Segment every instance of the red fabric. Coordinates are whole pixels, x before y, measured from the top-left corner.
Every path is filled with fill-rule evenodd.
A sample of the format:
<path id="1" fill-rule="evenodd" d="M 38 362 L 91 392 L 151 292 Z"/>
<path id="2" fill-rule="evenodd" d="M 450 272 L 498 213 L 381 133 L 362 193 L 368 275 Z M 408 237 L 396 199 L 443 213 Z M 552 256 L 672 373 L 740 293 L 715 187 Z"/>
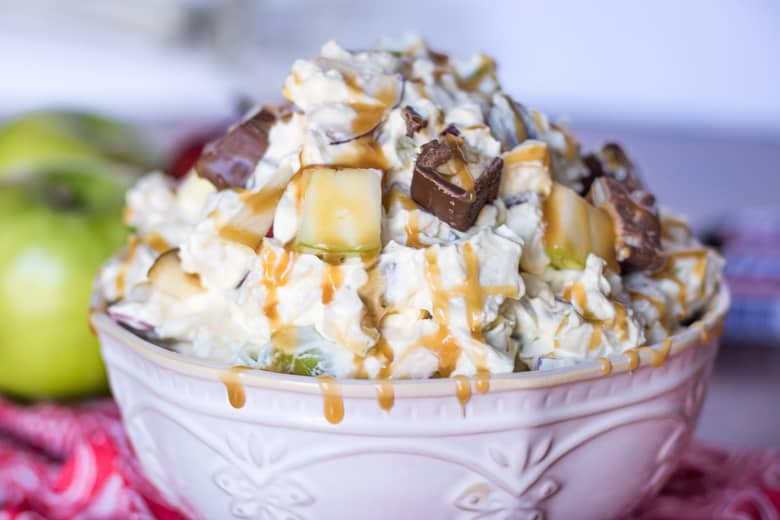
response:
<path id="1" fill-rule="evenodd" d="M 774 520 L 780 519 L 780 449 L 751 452 L 734 452 L 695 443 L 686 453 L 678 469 L 661 493 L 638 517 L 643 520 Z"/>
<path id="2" fill-rule="evenodd" d="M 43 404 L 26 407 L 0 400 L 0 520 L 106 520 L 110 519 L 151 520 L 184 520 L 184 516 L 173 509 L 142 475 L 123 431 L 116 406 L 107 400 L 67 407 Z M 643 509 L 632 516 L 632 520 L 780 520 L 780 450 L 738 453 L 695 443 L 686 453 L 680 467 L 660 495 Z"/>
<path id="3" fill-rule="evenodd" d="M 125 520 L 182 520 L 186 518 L 166 504 L 161 495 L 143 477 L 123 431 L 116 406 L 112 401 L 106 400 L 69 407 L 43 404 L 28 407 L 15 405 L 0 399 L 0 520 Z"/>

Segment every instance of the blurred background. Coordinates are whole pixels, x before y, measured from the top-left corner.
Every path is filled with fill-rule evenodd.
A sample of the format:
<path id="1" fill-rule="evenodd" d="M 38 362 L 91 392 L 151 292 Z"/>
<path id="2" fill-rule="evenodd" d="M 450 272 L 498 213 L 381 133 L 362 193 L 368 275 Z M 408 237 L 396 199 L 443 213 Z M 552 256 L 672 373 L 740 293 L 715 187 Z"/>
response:
<path id="1" fill-rule="evenodd" d="M 476 8 L 474 2 L 451 0 L 376 2 L 293 0 L 139 0 L 131 2 L 99 0 L 1 0 L 0 35 L 4 79 L 0 84 L 0 118 L 39 107 L 62 105 L 93 108 L 143 124 L 176 132 L 220 120 L 234 112 L 238 98 L 275 101 L 293 58 L 312 56 L 327 39 L 337 39 L 351 49 L 369 46 L 378 35 L 414 31 L 424 35 L 432 45 L 464 57 L 481 50 L 498 58 L 500 78 L 508 91 L 525 104 L 571 121 L 587 145 L 617 135 L 629 148 L 663 201 L 673 207 L 684 208 L 697 222 L 736 208 L 777 206 L 780 182 L 775 165 L 780 162 L 780 4 L 774 0 L 691 2 L 663 0 L 653 2 L 489 1 Z"/>
<path id="2" fill-rule="evenodd" d="M 656 1 L 652 2 L 498 1 L 397 0 L 393 2 L 289 0 L 0 0 L 0 123 L 28 111 L 61 107 L 101 112 L 138 127 L 160 164 L 168 164 L 187 144 L 233 120 L 245 100 L 274 102 L 281 98 L 280 87 L 294 58 L 312 56 L 325 41 L 335 38 L 349 48 L 367 47 L 380 35 L 411 31 L 421 33 L 434 47 L 464 57 L 478 50 L 494 56 L 499 64 L 499 76 L 506 90 L 522 103 L 571 122 L 587 149 L 611 138 L 622 142 L 663 204 L 685 211 L 699 231 L 725 247 L 736 292 L 735 305 L 700 430 L 705 439 L 738 446 L 768 446 L 780 443 L 780 422 L 775 403 L 780 391 L 780 97 L 780 3 L 775 0 Z"/>

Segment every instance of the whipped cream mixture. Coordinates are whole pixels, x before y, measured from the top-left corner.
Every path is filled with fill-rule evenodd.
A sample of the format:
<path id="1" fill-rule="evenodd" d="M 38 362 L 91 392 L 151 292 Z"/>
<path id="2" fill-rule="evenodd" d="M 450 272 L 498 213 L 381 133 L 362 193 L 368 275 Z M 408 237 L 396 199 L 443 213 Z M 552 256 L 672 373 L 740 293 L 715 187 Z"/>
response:
<path id="1" fill-rule="evenodd" d="M 565 239 L 557 243 L 552 231 L 571 224 L 558 222 L 569 208 L 551 207 L 552 192 L 568 194 L 601 219 L 609 217 L 584 199 L 593 176 L 574 137 L 563 127 L 513 101 L 497 84 L 493 59 L 481 54 L 462 62 L 432 51 L 419 38 L 384 39 L 375 49 L 353 52 L 329 41 L 314 60 L 296 60 L 282 90 L 290 104 L 269 129 L 267 148 L 244 186 L 219 189 L 193 171 L 181 182 L 156 172 L 141 180 L 127 195 L 126 221 L 135 231 L 124 253 L 107 263 L 98 283 L 112 317 L 154 341 L 189 355 L 232 364 L 299 374 L 365 378 L 430 378 L 555 368 L 659 342 L 693 320 L 709 303 L 721 285 L 722 258 L 696 241 L 682 218 L 662 209 L 650 215 L 660 222 L 664 267 L 651 271 L 626 269 L 620 252 L 594 246 L 568 253 Z M 495 158 L 502 159 L 498 195 L 486 203 L 469 229 L 458 230 L 415 201 L 410 190 L 421 146 L 453 134 L 468 165 L 452 174 L 452 182 L 468 189 Z M 362 169 L 361 186 L 380 186 L 381 196 L 374 202 L 358 188 L 323 197 L 333 201 L 358 196 L 377 207 L 358 222 L 344 224 L 331 214 L 314 216 L 307 208 L 312 171 L 325 166 L 337 169 Z M 355 234 L 366 233 L 374 214 L 380 219 L 376 236 L 379 247 L 354 254 L 327 255 L 296 246 L 303 231 L 352 224 Z M 600 239 L 592 230 L 569 230 L 573 238 L 594 233 L 593 245 Z"/>

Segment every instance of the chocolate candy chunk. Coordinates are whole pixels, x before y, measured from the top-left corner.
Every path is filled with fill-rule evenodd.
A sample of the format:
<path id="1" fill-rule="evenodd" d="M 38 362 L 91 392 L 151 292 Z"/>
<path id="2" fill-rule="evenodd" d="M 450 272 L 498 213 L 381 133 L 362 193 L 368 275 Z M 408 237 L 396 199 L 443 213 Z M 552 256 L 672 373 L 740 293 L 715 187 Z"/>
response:
<path id="1" fill-rule="evenodd" d="M 446 66 L 449 62 L 449 56 L 446 54 L 432 50 L 433 49 L 428 49 L 428 56 L 431 61 L 435 64 L 439 66 Z"/>
<path id="2" fill-rule="evenodd" d="M 475 181 L 471 181 L 465 159 L 455 137 L 445 136 L 441 141 L 435 140 L 423 145 L 416 161 L 411 187 L 411 195 L 413 200 L 451 226 L 461 231 L 465 231 L 471 226 L 486 203 L 495 199 L 498 194 L 500 177 L 504 162 L 499 158 L 495 158 Z M 449 174 L 441 171 L 441 167 L 450 162 L 454 162 L 460 173 Z M 459 185 L 449 180 L 448 176 L 457 180 L 462 175 L 467 176 L 466 182 L 473 182 L 473 186 Z"/>
<path id="3" fill-rule="evenodd" d="M 410 106 L 407 106 L 402 109 L 402 116 L 406 124 L 406 136 L 411 138 L 415 133 L 427 127 L 428 121 L 425 119 Z"/>
<path id="4" fill-rule="evenodd" d="M 615 249 L 616 257 L 626 271 L 647 271 L 653 273 L 663 268 L 665 261 L 661 244 L 661 226 L 657 215 L 651 208 L 641 204 L 633 198 L 624 184 L 614 178 L 605 176 L 594 180 L 589 192 L 588 197 L 593 204 L 606 210 L 612 218 L 615 235 Z"/>
<path id="5" fill-rule="evenodd" d="M 589 176 L 583 179 L 584 193 L 587 193 L 593 181 L 598 178 L 603 177 L 611 177 L 622 183 L 627 189 L 631 193 L 638 190 L 644 190 L 643 182 L 638 174 L 634 165 L 620 145 L 616 143 L 607 143 L 597 152 L 586 156 L 582 159 L 589 171 Z"/>
<path id="6" fill-rule="evenodd" d="M 455 125 L 451 123 L 440 132 L 440 136 L 445 136 L 449 135 L 457 137 L 460 136 L 460 132 L 456 125 Z"/>
<path id="7" fill-rule="evenodd" d="M 207 144 L 195 167 L 198 175 L 210 181 L 220 190 L 232 187 L 244 187 L 247 181 L 254 171 L 257 164 L 264 155 L 269 143 L 269 131 L 277 119 L 277 113 L 272 109 L 263 107 L 260 111 L 248 119 L 229 129 L 224 136 Z"/>
<path id="8" fill-rule="evenodd" d="M 654 195 L 644 190 L 635 190 L 630 194 L 632 199 L 638 204 L 650 208 L 654 208 L 656 203 L 656 199 Z"/>

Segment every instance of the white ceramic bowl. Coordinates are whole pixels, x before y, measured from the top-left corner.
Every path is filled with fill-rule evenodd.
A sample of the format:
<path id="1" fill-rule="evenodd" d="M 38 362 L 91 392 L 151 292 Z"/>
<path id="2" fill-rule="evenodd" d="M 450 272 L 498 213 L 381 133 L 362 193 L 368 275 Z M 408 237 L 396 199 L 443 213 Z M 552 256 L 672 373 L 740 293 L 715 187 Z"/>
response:
<path id="1" fill-rule="evenodd" d="M 729 302 L 725 289 L 702 320 L 663 345 L 638 351 L 639 367 L 633 354 L 614 356 L 609 376 L 598 361 L 555 371 L 518 373 L 492 377 L 487 393 L 474 392 L 462 409 L 455 388 L 463 398 L 471 383 L 449 379 L 398 382 L 393 385 L 395 400 L 389 412 L 378 406 L 378 385 L 369 381 L 342 381 L 337 385 L 343 398 L 343 420 L 334 425 L 325 418 L 326 404 L 333 420 L 342 401 L 332 396 L 324 399 L 318 379 L 257 371 L 227 372 L 226 367 L 179 355 L 139 339 L 102 313 L 93 316 L 115 396 L 131 440 L 147 474 L 169 500 L 194 517 L 209 519 L 395 519 L 518 518 L 609 519 L 628 513 L 643 500 L 656 494 L 672 471 L 698 420 L 717 346 L 717 335 Z M 245 397 L 243 408 L 232 407 L 226 389 L 231 387 L 235 404 Z M 222 383 L 225 378 L 240 377 L 240 386 Z M 661 363 L 663 347 L 671 347 L 666 361 Z"/>

